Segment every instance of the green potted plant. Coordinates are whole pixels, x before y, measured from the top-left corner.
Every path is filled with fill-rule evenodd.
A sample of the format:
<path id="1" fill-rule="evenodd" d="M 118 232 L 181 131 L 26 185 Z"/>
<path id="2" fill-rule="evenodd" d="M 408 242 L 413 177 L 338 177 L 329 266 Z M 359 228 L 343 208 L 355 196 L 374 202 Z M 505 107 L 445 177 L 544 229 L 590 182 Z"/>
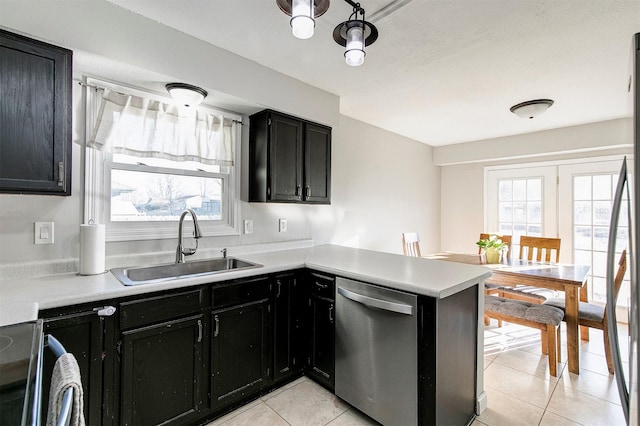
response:
<path id="1" fill-rule="evenodd" d="M 491 234 L 488 239 L 483 239 L 479 240 L 476 244 L 484 250 L 485 254 L 487 263 L 499 263 L 501 259 L 501 256 L 504 251 L 508 250 L 508 244 L 503 242 L 497 234 Z"/>

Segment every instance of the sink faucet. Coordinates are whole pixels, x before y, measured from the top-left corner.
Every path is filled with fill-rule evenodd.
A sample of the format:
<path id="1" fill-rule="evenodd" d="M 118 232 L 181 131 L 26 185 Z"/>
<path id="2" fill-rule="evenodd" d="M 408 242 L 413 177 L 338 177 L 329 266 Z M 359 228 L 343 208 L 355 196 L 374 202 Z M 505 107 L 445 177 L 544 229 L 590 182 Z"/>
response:
<path id="1" fill-rule="evenodd" d="M 222 253 L 222 257 L 225 258 L 227 258 L 227 248 L 223 248 L 220 252 Z"/>
<path id="2" fill-rule="evenodd" d="M 198 239 L 202 237 L 202 233 L 200 229 L 196 214 L 192 209 L 187 209 L 182 212 L 179 220 L 178 237 L 178 245 L 176 251 L 176 263 L 184 263 L 185 261 L 184 256 L 187 256 L 195 254 L 198 247 Z M 184 217 L 189 213 L 193 219 L 194 225 L 194 231 L 193 235 L 196 244 L 195 248 L 183 248 L 183 227 Z"/>

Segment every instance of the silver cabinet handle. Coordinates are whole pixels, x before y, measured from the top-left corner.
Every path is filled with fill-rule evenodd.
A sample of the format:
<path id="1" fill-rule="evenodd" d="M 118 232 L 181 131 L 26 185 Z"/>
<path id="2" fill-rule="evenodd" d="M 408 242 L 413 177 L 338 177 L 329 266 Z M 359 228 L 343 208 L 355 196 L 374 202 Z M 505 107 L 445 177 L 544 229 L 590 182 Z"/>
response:
<path id="1" fill-rule="evenodd" d="M 329 308 L 329 319 L 330 323 L 333 323 L 334 321 L 333 314 L 334 306 L 332 303 Z"/>
<path id="2" fill-rule="evenodd" d="M 218 315 L 215 315 L 214 318 L 215 324 L 214 337 L 217 337 L 219 334 L 219 319 Z"/>
<path id="3" fill-rule="evenodd" d="M 381 309 L 402 314 L 409 315 L 413 315 L 413 307 L 410 305 L 402 304 L 380 299 L 374 298 L 356 293 L 345 289 L 341 287 L 338 287 L 338 293 L 344 297 L 351 300 L 364 305 Z"/>
<path id="4" fill-rule="evenodd" d="M 277 291 L 276 298 L 279 298 L 281 294 L 281 286 L 282 284 L 280 280 L 277 280 Z"/>
<path id="5" fill-rule="evenodd" d="M 324 289 L 328 288 L 328 285 L 327 284 L 323 284 L 321 283 L 316 281 L 315 283 L 319 288 Z"/>
<path id="6" fill-rule="evenodd" d="M 311 196 L 311 188 L 307 186 L 306 189 L 306 196 L 307 198 Z"/>
<path id="7" fill-rule="evenodd" d="M 197 342 L 199 343 L 202 342 L 203 332 L 202 325 L 202 321 L 200 320 L 197 321 L 198 327 L 198 338 Z"/>
<path id="8" fill-rule="evenodd" d="M 98 316 L 102 317 L 111 316 L 116 312 L 116 308 L 113 306 L 103 306 L 105 307 L 95 308 L 94 310 Z"/>

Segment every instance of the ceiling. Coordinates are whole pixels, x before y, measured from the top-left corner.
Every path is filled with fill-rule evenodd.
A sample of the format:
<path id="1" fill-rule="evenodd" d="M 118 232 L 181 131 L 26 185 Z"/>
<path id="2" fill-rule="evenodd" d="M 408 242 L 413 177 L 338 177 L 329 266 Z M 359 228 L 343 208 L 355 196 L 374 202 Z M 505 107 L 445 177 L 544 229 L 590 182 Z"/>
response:
<path id="1" fill-rule="evenodd" d="M 342 47 L 332 40 L 334 26 L 348 19 L 352 9 L 344 0 L 332 0 L 329 10 L 316 20 L 315 36 L 305 41 L 292 36 L 288 16 L 280 11 L 274 0 L 108 0 L 115 4 L 339 96 L 341 114 L 433 146 L 472 141 L 632 116 L 631 98 L 627 95 L 632 35 L 640 30 L 640 0 L 360 0 L 366 16 L 379 30 L 379 39 L 368 48 L 365 64 L 359 67 L 346 66 Z M 546 113 L 532 120 L 519 118 L 508 110 L 513 104 L 537 98 L 551 98 L 556 102 Z"/>

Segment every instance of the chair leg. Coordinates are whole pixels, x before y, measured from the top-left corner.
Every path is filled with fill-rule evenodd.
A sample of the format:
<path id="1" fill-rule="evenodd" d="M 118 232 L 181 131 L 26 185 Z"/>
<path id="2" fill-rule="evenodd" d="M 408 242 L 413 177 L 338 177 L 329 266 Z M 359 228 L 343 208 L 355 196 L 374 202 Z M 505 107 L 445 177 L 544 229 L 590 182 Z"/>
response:
<path id="1" fill-rule="evenodd" d="M 484 324 L 485 326 L 489 326 L 490 324 L 490 318 L 488 316 L 484 316 Z"/>
<path id="2" fill-rule="evenodd" d="M 557 377 L 557 365 L 556 361 L 557 357 L 556 344 L 556 327 L 552 325 L 547 325 L 547 331 L 545 332 L 548 342 L 547 341 L 548 351 L 548 358 L 550 373 L 552 376 Z"/>
<path id="3" fill-rule="evenodd" d="M 611 351 L 607 325 L 605 322 L 603 330 L 603 332 L 605 351 L 605 355 L 608 369 L 610 374 L 614 374 L 614 369 Z"/>
<path id="4" fill-rule="evenodd" d="M 548 353 L 548 339 L 547 332 L 545 331 L 540 331 L 541 346 L 541 350 L 543 354 L 547 355 Z M 555 336 L 555 331 L 554 333 L 554 338 Z"/>
<path id="5" fill-rule="evenodd" d="M 556 337 L 557 345 L 557 360 L 559 363 L 562 362 L 561 357 L 562 348 L 561 341 L 561 326 L 560 324 L 557 328 L 557 339 Z"/>

